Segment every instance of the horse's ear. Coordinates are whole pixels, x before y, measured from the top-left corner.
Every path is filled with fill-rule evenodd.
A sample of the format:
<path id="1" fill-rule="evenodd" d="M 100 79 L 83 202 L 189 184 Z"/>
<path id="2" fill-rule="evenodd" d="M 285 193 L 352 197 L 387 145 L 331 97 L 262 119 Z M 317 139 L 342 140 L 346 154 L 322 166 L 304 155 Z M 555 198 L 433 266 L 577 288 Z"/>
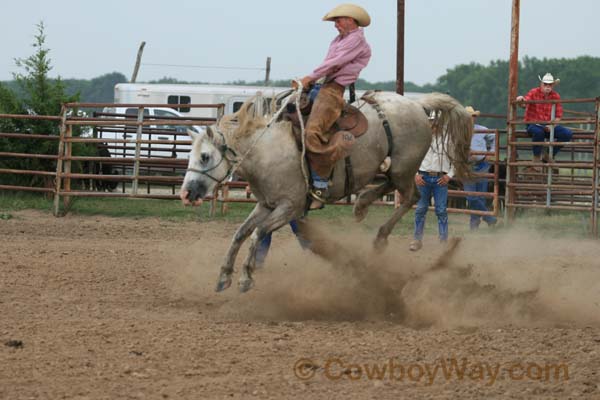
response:
<path id="1" fill-rule="evenodd" d="M 197 139 L 198 135 L 198 134 L 195 130 L 187 128 L 187 133 L 192 139 L 193 140 Z"/>
<path id="2" fill-rule="evenodd" d="M 238 112 L 238 117 L 239 115 L 242 119 L 244 118 L 248 115 L 252 117 L 254 117 L 255 110 L 255 106 L 254 101 L 256 96 L 255 96 L 243 103 Z"/>
<path id="3" fill-rule="evenodd" d="M 215 139 L 214 138 L 214 133 L 211 127 L 209 126 L 207 126 L 206 131 L 207 137 L 211 140 Z"/>
<path id="4" fill-rule="evenodd" d="M 249 115 L 253 118 L 256 117 L 257 109 L 257 107 L 255 103 L 254 102 L 249 105 L 247 110 L 248 114 Z"/>

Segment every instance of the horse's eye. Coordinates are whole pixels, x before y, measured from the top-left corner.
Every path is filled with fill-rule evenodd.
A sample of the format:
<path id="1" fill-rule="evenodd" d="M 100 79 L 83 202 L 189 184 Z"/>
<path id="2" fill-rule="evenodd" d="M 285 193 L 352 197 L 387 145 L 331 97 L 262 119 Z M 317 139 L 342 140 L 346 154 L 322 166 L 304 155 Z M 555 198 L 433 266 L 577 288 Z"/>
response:
<path id="1" fill-rule="evenodd" d="M 207 153 L 201 153 L 201 161 L 204 165 L 205 164 L 209 161 L 210 157 L 211 156 Z"/>

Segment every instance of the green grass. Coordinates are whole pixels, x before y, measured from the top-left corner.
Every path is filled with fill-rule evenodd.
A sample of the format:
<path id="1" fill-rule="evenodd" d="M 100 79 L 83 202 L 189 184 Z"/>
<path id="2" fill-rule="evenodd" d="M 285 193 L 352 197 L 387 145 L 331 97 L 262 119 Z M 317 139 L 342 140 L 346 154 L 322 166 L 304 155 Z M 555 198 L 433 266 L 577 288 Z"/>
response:
<path id="1" fill-rule="evenodd" d="M 517 214 L 515 221 L 511 226 L 516 228 L 532 230 L 541 233 L 547 237 L 589 237 L 592 233 L 590 212 L 578 212 L 563 210 L 556 210 L 548 211 L 541 209 L 530 209 Z"/>
<path id="2" fill-rule="evenodd" d="M 173 221 L 222 221 L 241 223 L 251 211 L 255 204 L 241 203 L 230 203 L 226 215 L 221 214 L 219 204 L 215 216 L 209 216 L 210 203 L 205 203 L 200 207 L 183 207 L 179 201 L 171 200 L 106 198 L 82 198 L 75 198 L 69 211 L 71 214 L 92 216 L 99 215 L 128 218 L 158 218 Z M 588 237 L 591 231 L 590 214 L 586 212 L 531 210 L 522 210 L 510 226 L 523 230 L 531 230 L 549 237 Z M 352 226 L 359 229 L 374 233 L 389 217 L 392 211 L 391 206 L 372 206 L 366 219 L 359 225 L 355 224 L 351 206 L 328 206 L 321 210 L 311 213 L 310 217 L 322 220 L 341 229 Z M 12 212 L 29 209 L 52 213 L 54 201 L 36 193 L 26 193 L 0 192 L 0 221 L 12 218 Z M 469 215 L 449 214 L 449 228 L 451 236 L 469 235 Z M 410 212 L 394 229 L 394 234 L 408 236 L 413 234 L 414 213 Z M 437 235 L 437 221 L 434 213 L 431 211 L 427 214 L 426 235 Z M 497 232 L 501 232 L 506 228 L 488 229 L 483 221 L 477 235 L 493 235 Z"/>
<path id="3" fill-rule="evenodd" d="M 12 211 L 18 211 L 27 209 L 46 210 L 51 211 L 52 200 L 46 199 L 43 195 L 27 193 L 12 193 L 0 191 L 0 212 L 5 213 Z"/>
<path id="4" fill-rule="evenodd" d="M 206 220 L 211 219 L 220 220 L 243 221 L 254 206 L 251 204 L 235 204 L 225 216 L 221 215 L 219 209 L 214 217 L 210 218 L 209 213 L 210 205 L 206 202 L 201 208 L 183 207 L 180 201 L 172 200 L 141 199 L 74 197 L 68 212 L 73 214 L 84 215 L 101 215 L 115 217 L 139 218 L 156 217 L 168 220 Z M 32 209 L 52 213 L 54 207 L 52 198 L 47 199 L 43 195 L 22 192 L 14 193 L 0 192 L 0 213 L 7 214 L 11 212 L 27 209 Z"/>
<path id="5" fill-rule="evenodd" d="M 227 214 L 221 215 L 220 202 L 213 217 L 209 216 L 210 203 L 206 202 L 200 207 L 184 207 L 179 200 L 134 199 L 112 198 L 74 197 L 68 213 L 83 215 L 102 215 L 114 217 L 123 217 L 136 218 L 155 217 L 171 220 L 225 220 L 235 222 L 242 222 L 254 208 L 254 204 L 244 203 L 229 203 Z M 0 192 L 0 212 L 5 213 L 27 209 L 33 209 L 51 213 L 53 209 L 53 198 L 46 199 L 43 195 L 23 192 L 16 193 Z M 315 217 L 337 222 L 347 221 L 353 218 L 351 206 L 329 206 L 322 210 L 312 213 Z M 368 218 L 371 223 L 385 220 L 391 211 L 391 207 L 372 207 Z"/>

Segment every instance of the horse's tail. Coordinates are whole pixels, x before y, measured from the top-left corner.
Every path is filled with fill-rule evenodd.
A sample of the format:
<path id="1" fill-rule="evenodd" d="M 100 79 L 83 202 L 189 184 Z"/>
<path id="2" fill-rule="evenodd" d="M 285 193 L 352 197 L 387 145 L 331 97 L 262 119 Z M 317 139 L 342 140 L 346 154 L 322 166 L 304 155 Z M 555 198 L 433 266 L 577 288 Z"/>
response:
<path id="1" fill-rule="evenodd" d="M 454 167 L 456 177 L 461 178 L 470 177 L 471 171 L 469 163 L 471 138 L 473 133 L 473 121 L 470 114 L 466 110 L 457 100 L 448 95 L 440 93 L 431 93 L 419 99 L 418 102 L 426 109 L 427 113 L 433 117 L 433 128 L 434 134 L 448 135 L 443 142 L 448 144 L 449 148 L 447 154 Z"/>

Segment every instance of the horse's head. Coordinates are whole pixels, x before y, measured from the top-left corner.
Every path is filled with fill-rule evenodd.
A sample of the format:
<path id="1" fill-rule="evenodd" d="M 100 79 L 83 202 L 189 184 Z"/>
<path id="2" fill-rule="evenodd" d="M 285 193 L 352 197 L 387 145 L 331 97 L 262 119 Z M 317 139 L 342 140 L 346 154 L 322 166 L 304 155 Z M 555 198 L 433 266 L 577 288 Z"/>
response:
<path id="1" fill-rule="evenodd" d="M 180 193 L 180 197 L 184 204 L 201 205 L 203 197 L 212 192 L 216 185 L 224 181 L 230 174 L 236 153 L 227 145 L 225 137 L 221 130 L 226 133 L 227 139 L 237 148 L 244 145 L 244 141 L 251 137 L 257 130 L 266 126 L 267 116 L 262 107 L 264 100 L 260 100 L 261 107 L 256 106 L 256 96 L 245 102 L 236 113 L 224 116 L 219 123 L 207 128 L 206 132 L 198 133 L 188 130 L 188 134 L 192 137 L 192 147 L 187 170 Z"/>
<path id="2" fill-rule="evenodd" d="M 207 127 L 205 132 L 198 133 L 188 129 L 188 133 L 192 139 L 192 146 L 188 166 L 180 192 L 180 197 L 184 205 L 200 205 L 202 202 L 202 198 L 213 191 L 216 185 L 224 181 L 229 175 L 231 171 L 231 162 L 228 156 L 231 155 L 235 156 L 235 153 L 226 145 L 224 136 L 218 130 L 215 126 Z"/>

